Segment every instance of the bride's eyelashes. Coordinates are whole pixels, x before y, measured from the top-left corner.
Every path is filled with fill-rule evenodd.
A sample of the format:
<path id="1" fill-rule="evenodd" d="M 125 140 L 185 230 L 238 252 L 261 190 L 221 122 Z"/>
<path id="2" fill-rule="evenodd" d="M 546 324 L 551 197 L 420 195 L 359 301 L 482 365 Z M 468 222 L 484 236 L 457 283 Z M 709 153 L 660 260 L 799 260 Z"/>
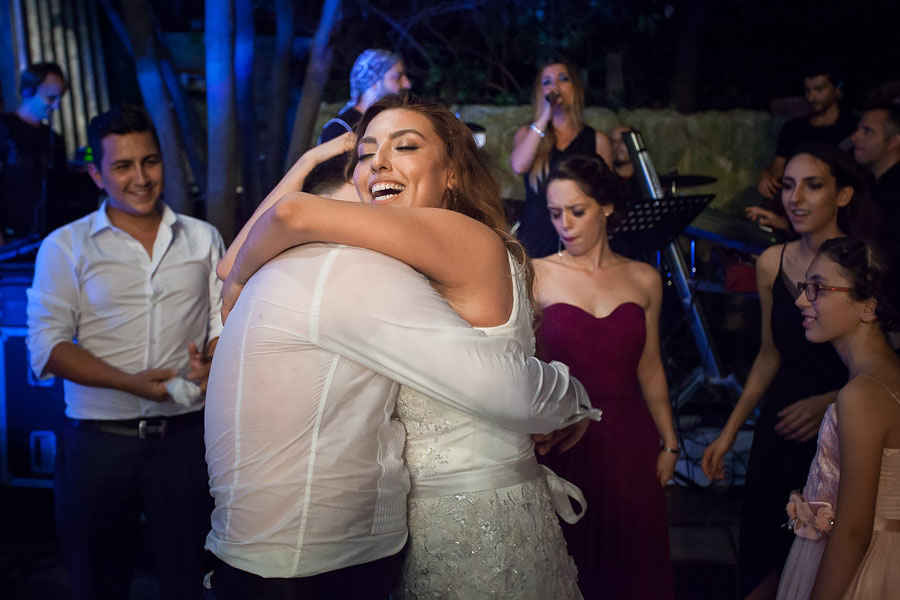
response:
<path id="1" fill-rule="evenodd" d="M 414 151 L 419 149 L 419 145 L 409 144 L 405 144 L 396 147 L 396 150 L 409 152 Z M 374 156 L 375 152 L 362 152 L 357 156 L 360 162 L 366 161 L 370 159 Z"/>

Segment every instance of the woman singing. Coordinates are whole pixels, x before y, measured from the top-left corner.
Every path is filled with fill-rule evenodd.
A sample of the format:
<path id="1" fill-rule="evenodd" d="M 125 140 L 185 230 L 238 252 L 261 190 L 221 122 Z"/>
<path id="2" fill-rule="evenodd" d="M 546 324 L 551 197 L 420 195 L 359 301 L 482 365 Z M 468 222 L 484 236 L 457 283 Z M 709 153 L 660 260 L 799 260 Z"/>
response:
<path id="1" fill-rule="evenodd" d="M 547 176 L 563 159 L 573 156 L 599 156 L 608 166 L 612 166 L 612 148 L 608 137 L 584 123 L 584 88 L 578 69 L 566 61 L 555 61 L 544 65 L 540 70 L 534 84 L 534 122 L 517 130 L 510 162 L 513 172 L 524 175 L 526 198 L 517 235 L 531 256 L 537 258 L 546 256 L 559 248 L 559 239 L 550 220 L 546 202 Z"/>

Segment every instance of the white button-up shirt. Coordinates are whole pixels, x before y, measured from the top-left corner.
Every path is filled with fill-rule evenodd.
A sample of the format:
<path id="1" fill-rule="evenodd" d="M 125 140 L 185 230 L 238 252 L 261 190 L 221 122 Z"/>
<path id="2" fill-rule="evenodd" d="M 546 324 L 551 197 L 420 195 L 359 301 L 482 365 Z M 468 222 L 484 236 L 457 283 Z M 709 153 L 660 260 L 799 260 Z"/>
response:
<path id="1" fill-rule="evenodd" d="M 266 265 L 249 280 L 231 314 L 215 353 L 207 395 L 206 440 L 211 489 L 216 503 L 206 547 L 230 565 L 267 578 L 308 576 L 386 557 L 401 550 L 406 540 L 406 498 L 410 481 L 401 457 L 405 438 L 404 427 L 392 417 L 399 381 L 464 411 L 477 414 L 501 426 L 521 432 L 550 432 L 592 413 L 586 392 L 561 363 L 547 364 L 526 355 L 518 342 L 502 336 L 489 336 L 469 326 L 421 276 L 406 265 L 382 255 L 357 248 L 316 244 L 290 250 Z"/>
<path id="2" fill-rule="evenodd" d="M 52 232 L 42 243 L 37 254 L 33 284 L 27 291 L 28 345 L 32 370 L 42 379 L 52 376 L 44 371 L 52 349 L 61 342 L 75 342 L 95 356 L 128 374 L 152 368 L 178 369 L 185 376 L 189 371 L 188 343 L 194 341 L 201 350 L 221 332 L 221 283 L 216 279 L 215 268 L 224 251 L 223 239 L 212 224 L 174 213 L 165 203 L 151 258 L 138 240 L 113 225 L 107 215 L 105 201 L 99 210 Z M 67 417 L 79 419 L 129 419 L 153 416 L 169 416 L 200 410 L 202 403 L 187 408 L 170 400 L 159 403 L 113 389 L 83 386 L 67 380 L 64 384 Z"/>

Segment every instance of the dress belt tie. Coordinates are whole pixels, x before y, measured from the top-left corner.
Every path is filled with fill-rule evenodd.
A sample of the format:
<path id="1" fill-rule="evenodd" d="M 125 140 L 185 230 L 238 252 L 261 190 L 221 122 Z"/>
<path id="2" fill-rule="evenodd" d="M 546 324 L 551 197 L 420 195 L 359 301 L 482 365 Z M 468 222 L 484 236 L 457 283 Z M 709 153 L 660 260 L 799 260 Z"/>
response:
<path id="1" fill-rule="evenodd" d="M 873 531 L 881 531 L 893 533 L 900 533 L 900 519 L 892 519 L 880 517 L 875 517 L 873 525 Z"/>
<path id="2" fill-rule="evenodd" d="M 546 478 L 550 494 L 551 503 L 559 517 L 568 523 L 573 524 L 582 518 L 587 508 L 587 504 L 582 492 L 577 486 L 555 474 L 552 470 L 539 464 L 535 457 L 531 456 L 514 463 L 503 464 L 471 471 L 416 479 L 412 480 L 408 498 L 429 498 L 497 489 L 529 482 L 542 476 Z M 580 505 L 581 511 L 577 514 L 571 505 L 570 498 Z"/>

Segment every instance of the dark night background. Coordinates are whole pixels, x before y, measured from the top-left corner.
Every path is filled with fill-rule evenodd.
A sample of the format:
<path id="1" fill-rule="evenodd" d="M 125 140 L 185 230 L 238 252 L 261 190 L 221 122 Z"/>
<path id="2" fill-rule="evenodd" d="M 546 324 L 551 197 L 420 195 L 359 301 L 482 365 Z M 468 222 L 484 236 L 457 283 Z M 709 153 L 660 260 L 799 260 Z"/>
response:
<path id="1" fill-rule="evenodd" d="M 182 186 L 186 203 L 219 227 L 227 241 L 296 157 L 315 139 L 313 126 L 321 103 L 342 103 L 349 97 L 348 73 L 357 55 L 366 48 L 389 48 L 403 55 L 416 93 L 456 105 L 530 105 L 536 68 L 550 58 L 565 57 L 583 70 L 587 105 L 625 112 L 645 107 L 665 114 L 660 128 L 688 114 L 739 109 L 755 111 L 751 125 L 766 121 L 762 147 L 768 148 L 786 114 L 779 99 L 802 97 L 802 75 L 829 69 L 843 81 L 844 108 L 856 112 L 868 104 L 900 99 L 900 1 L 884 0 L 272 0 L 2 0 L 24 6 L 87 2 L 96 7 L 110 105 L 127 102 L 156 107 L 173 106 L 170 96 L 145 97 L 134 67 L 139 57 L 174 64 L 175 85 L 190 102 L 169 117 L 184 139 L 162 140 L 164 155 L 188 157 L 181 181 L 167 169 L 167 185 Z M 741 489 L 669 486 L 667 501 L 673 549 L 682 544 L 675 567 L 678 598 L 731 598 L 734 592 L 734 542 Z M 66 584 L 56 546 L 50 490 L 0 486 L 0 598 L 58 598 Z M 743 382 L 758 344 L 758 302 L 751 295 L 707 295 L 702 299 L 728 368 Z M 680 362 L 666 367 L 682 375 L 698 363 L 677 303 L 670 299 L 664 311 L 664 343 Z M 209 94 L 208 76 L 221 61 L 239 63 L 240 36 L 252 48 L 250 61 L 232 69 L 228 112 L 220 98 Z M 735 189 L 756 200 L 755 178 L 766 157 L 734 152 Z M 15 65 L 3 52 L 13 45 L 0 17 L 0 65 L 3 84 L 2 111 L 14 111 L 17 100 L 9 85 Z M 713 396 L 685 420 L 719 427 L 730 409 L 727 398 Z M 157 598 L 153 581 L 142 572 L 131 598 Z M 224 13 L 219 23 L 230 24 L 230 30 L 208 32 L 207 6 Z M 152 24 L 146 45 L 132 44 L 141 20 Z M 205 48 L 216 36 L 227 37 L 225 54 L 210 54 Z M 325 68 L 320 93 L 309 73 L 310 65 Z M 337 4 L 336 17 L 323 27 L 323 7 Z M 668 140 L 647 138 L 652 150 L 662 153 Z M 329 32 L 317 55 L 314 37 L 322 29 Z M 497 151 L 491 159 L 505 167 L 508 157 Z M 718 159 L 728 148 L 707 144 Z M 305 109 L 307 129 L 297 133 Z M 698 437 L 694 451 L 706 444 Z M 699 116 L 692 123 L 711 123 Z M 304 93 L 311 106 L 303 109 Z"/>

